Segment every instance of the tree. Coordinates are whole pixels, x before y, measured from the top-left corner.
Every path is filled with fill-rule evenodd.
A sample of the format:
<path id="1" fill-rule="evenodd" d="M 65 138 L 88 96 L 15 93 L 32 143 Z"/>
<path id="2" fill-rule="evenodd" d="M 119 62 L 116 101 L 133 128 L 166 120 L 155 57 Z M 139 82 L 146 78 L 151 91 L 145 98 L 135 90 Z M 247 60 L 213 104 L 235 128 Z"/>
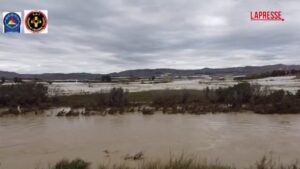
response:
<path id="1" fill-rule="evenodd" d="M 149 79 L 150 81 L 154 81 L 156 77 L 155 76 L 151 76 Z"/>
<path id="2" fill-rule="evenodd" d="M 111 82 L 112 80 L 110 75 L 104 75 L 102 76 L 101 77 L 101 81 L 104 82 Z"/>
<path id="3" fill-rule="evenodd" d="M 35 105 L 39 105 L 46 102 L 48 98 L 47 94 L 48 94 L 48 87 L 41 84 L 31 83 L 20 83 L 22 84 L 8 85 L 4 85 L 0 86 L 0 106 L 4 106 L 31 105 L 29 106 Z"/>
<path id="4" fill-rule="evenodd" d="M 6 79 L 5 77 L 1 77 L 1 84 L 5 83 Z"/>
<path id="5" fill-rule="evenodd" d="M 296 94 L 296 97 L 300 99 L 300 90 L 298 90 Z"/>
<path id="6" fill-rule="evenodd" d="M 227 104 L 231 104 L 234 107 L 240 107 L 242 104 L 249 103 L 252 97 L 253 93 L 253 89 L 249 83 L 248 82 L 244 82 L 225 89 L 220 88 L 215 92 L 218 94 L 219 102 L 223 102 Z"/>
<path id="7" fill-rule="evenodd" d="M 129 103 L 128 92 L 123 92 L 125 91 L 121 88 L 112 88 L 110 92 L 108 98 L 108 105 L 111 106 L 117 107 L 121 107 L 125 106 Z"/>
<path id="8" fill-rule="evenodd" d="M 282 101 L 285 96 L 285 91 L 283 90 L 276 90 L 278 91 L 274 91 L 269 95 L 269 99 L 268 99 L 271 103 L 275 103 L 282 102 Z"/>
<path id="9" fill-rule="evenodd" d="M 14 77 L 13 81 L 15 82 L 13 83 L 22 83 L 22 79 L 18 77 Z"/>

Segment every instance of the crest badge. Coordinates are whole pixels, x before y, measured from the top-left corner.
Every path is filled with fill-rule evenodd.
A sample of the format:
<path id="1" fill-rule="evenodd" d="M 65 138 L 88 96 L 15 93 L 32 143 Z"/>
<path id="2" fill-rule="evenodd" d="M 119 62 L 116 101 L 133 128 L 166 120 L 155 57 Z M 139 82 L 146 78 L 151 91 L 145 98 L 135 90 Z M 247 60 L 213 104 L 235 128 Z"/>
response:
<path id="1" fill-rule="evenodd" d="M 25 10 L 24 13 L 24 23 L 25 21 L 24 33 L 30 34 L 37 33 L 45 34 L 48 33 L 48 11 L 46 10 Z"/>
<path id="2" fill-rule="evenodd" d="M 21 22 L 22 24 L 21 17 L 21 12 L 3 12 L 3 32 L 6 33 L 14 32 L 15 33 L 20 33 L 21 31 Z"/>

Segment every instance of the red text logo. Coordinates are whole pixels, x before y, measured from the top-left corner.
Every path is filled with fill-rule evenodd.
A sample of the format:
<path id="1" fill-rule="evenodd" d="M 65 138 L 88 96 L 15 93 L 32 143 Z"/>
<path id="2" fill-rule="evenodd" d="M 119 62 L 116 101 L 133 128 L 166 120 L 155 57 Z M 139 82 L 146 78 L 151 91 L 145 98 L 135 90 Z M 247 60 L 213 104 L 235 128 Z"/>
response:
<path id="1" fill-rule="evenodd" d="M 253 21 L 284 21 L 284 19 L 282 17 L 282 12 L 280 11 L 256 11 L 252 12 L 251 10 L 250 15 L 250 19 Z"/>

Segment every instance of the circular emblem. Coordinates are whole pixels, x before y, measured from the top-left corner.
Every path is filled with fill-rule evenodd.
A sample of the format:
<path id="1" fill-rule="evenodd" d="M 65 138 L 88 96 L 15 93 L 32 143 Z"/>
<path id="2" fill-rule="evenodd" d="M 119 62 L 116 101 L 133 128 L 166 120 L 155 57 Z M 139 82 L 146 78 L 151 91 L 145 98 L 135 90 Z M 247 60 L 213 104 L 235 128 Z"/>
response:
<path id="1" fill-rule="evenodd" d="M 40 32 L 42 31 L 47 27 L 48 21 L 46 16 L 43 12 L 39 11 L 34 11 L 27 14 L 27 15 L 25 19 L 25 24 L 27 29 L 33 32 Z"/>
<path id="2" fill-rule="evenodd" d="M 15 13 L 11 12 L 12 13 L 8 13 L 7 16 L 6 14 L 3 20 L 4 25 L 6 29 L 13 30 L 18 29 L 20 27 L 21 23 L 21 19 L 19 15 Z"/>

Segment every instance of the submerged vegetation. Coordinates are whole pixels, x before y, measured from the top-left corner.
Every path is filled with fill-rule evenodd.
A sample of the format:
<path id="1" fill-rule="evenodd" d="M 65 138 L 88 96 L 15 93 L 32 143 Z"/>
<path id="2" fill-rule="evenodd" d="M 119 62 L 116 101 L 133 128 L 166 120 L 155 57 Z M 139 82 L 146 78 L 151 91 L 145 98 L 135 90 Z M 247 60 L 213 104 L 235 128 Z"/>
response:
<path id="1" fill-rule="evenodd" d="M 35 83 L 20 83 L 13 85 L 4 85 L 0 86 L 0 107 L 10 107 L 9 112 L 17 112 L 12 110 L 21 107 L 25 109 L 27 107 L 47 108 L 52 107 L 57 107 L 61 106 L 75 108 L 86 108 L 87 110 L 102 111 L 107 111 L 103 114 L 110 114 L 128 112 L 141 112 L 144 114 L 152 114 L 157 111 L 165 113 L 184 113 L 199 114 L 213 112 L 253 111 L 257 113 L 300 113 L 300 90 L 295 94 L 282 90 L 272 90 L 256 85 L 252 85 L 246 82 L 243 82 L 231 87 L 214 89 L 207 88 L 203 90 L 167 90 L 149 91 L 130 93 L 120 88 L 114 88 L 107 92 L 102 92 L 90 94 L 63 96 L 53 96 L 51 97 L 47 95 L 48 90 L 46 85 Z"/>
<path id="2" fill-rule="evenodd" d="M 41 84 L 31 83 L 21 83 L 23 84 L 10 85 L 6 85 L 0 86 L 0 105 L 3 106 L 14 106 L 18 105 L 27 106 L 38 106 L 43 104 L 47 102 L 48 100 L 47 94 L 48 90 L 47 87 Z"/>
<path id="3" fill-rule="evenodd" d="M 222 164 L 218 162 L 210 163 L 203 161 L 198 160 L 194 158 L 187 158 L 183 156 L 177 158 L 172 158 L 167 162 L 156 161 L 150 162 L 144 161 L 136 167 L 125 165 L 127 164 L 113 165 L 99 165 L 98 169 L 237 169 L 237 167 Z M 300 169 L 300 167 L 297 162 L 289 164 L 280 164 L 280 162 L 276 162 L 271 158 L 264 157 L 253 165 L 245 168 L 246 169 Z M 49 169 L 90 169 L 90 163 L 80 159 L 78 159 L 71 161 L 64 159 L 55 164 L 54 167 L 49 167 Z"/>
<path id="4" fill-rule="evenodd" d="M 85 161 L 80 159 L 76 159 L 72 161 L 66 160 L 68 159 L 64 159 L 55 164 L 55 166 L 50 169 L 89 169 L 90 163 L 89 163 Z"/>
<path id="5" fill-rule="evenodd" d="M 153 100 L 153 105 L 161 107 L 169 107 L 179 106 L 188 111 L 191 109 L 192 112 L 221 112 L 236 111 L 247 110 L 254 111 L 257 113 L 300 113 L 300 107 L 299 90 L 296 95 L 289 92 L 282 90 L 271 91 L 267 89 L 257 85 L 251 85 L 247 82 L 243 82 L 232 87 L 225 88 L 221 88 L 214 90 L 207 89 L 202 91 L 193 91 L 189 90 L 177 91 L 165 91 L 158 94 L 156 96 Z"/>

